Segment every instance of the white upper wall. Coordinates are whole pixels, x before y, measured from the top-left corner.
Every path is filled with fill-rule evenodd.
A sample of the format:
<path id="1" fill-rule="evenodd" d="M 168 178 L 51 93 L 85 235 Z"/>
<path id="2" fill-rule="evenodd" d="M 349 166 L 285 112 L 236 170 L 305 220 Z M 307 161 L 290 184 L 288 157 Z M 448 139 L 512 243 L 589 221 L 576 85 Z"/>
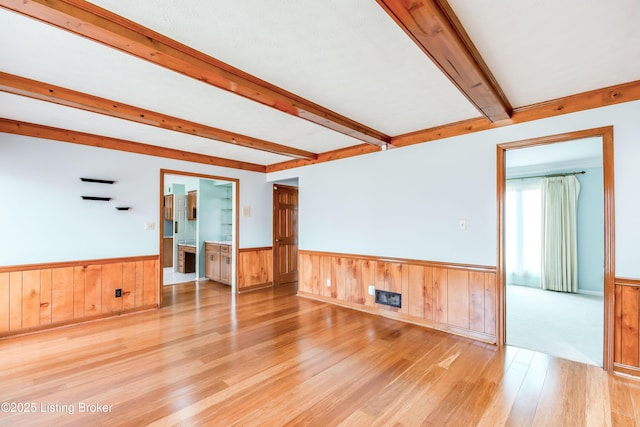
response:
<path id="1" fill-rule="evenodd" d="M 497 253 L 496 162 L 496 144 L 610 125 L 614 125 L 616 237 L 616 275 L 620 277 L 640 277 L 637 243 L 640 239 L 640 226 L 637 221 L 637 213 L 640 209 L 638 162 L 640 158 L 640 101 L 638 101 L 525 123 L 357 157 L 269 174 L 268 181 L 299 177 L 299 219 L 300 249 L 396 257 L 495 266 Z M 459 231 L 458 222 L 461 218 L 467 221 L 467 231 Z"/>
<path id="2" fill-rule="evenodd" d="M 0 223 L 4 224 L 0 249 L 0 265 L 12 265 L 159 254 L 160 198 L 160 169 L 167 169 L 240 179 L 240 206 L 251 206 L 251 217 L 240 216 L 239 248 L 262 247 L 271 245 L 271 186 L 265 182 L 264 174 L 84 146 L 8 134 L 0 134 L 0 181 L 3 187 L 3 201 L 0 205 Z M 110 185 L 81 183 L 80 177 L 115 179 L 117 183 Z M 81 195 L 112 197 L 111 202 L 83 201 Z M 116 211 L 115 206 L 131 206 L 130 211 Z M 145 230 L 145 223 L 154 223 L 155 227 L 152 231 Z"/>

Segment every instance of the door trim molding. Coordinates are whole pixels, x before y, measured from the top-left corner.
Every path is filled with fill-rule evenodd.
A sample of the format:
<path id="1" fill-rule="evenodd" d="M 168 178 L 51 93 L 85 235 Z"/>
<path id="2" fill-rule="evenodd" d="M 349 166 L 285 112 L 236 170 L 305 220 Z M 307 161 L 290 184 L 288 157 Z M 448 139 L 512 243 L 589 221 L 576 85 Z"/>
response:
<path id="1" fill-rule="evenodd" d="M 233 256 L 234 260 L 235 269 L 233 273 L 236 293 L 237 293 L 238 275 L 238 267 L 237 263 L 239 250 L 239 243 L 240 239 L 239 232 L 239 211 L 240 189 L 240 179 L 214 175 L 210 175 L 199 173 L 173 170 L 169 169 L 160 169 L 159 204 L 158 203 L 159 215 L 159 233 L 158 238 L 159 254 L 160 260 L 164 259 L 163 247 L 164 229 L 164 213 L 163 208 L 165 175 L 178 175 L 197 178 L 215 180 L 221 180 L 235 183 L 236 195 L 234 208 L 235 214 L 235 233 L 234 252 Z M 158 306 L 162 308 L 163 300 L 163 268 L 159 268 L 159 289 Z"/>
<path id="2" fill-rule="evenodd" d="M 613 371 L 614 327 L 615 279 L 615 223 L 613 134 L 613 126 L 602 127 L 511 142 L 497 145 L 497 219 L 498 223 L 497 252 L 498 323 L 497 334 L 498 345 L 504 345 L 506 341 L 505 294 L 506 276 L 504 238 L 504 202 L 506 190 L 505 173 L 505 151 L 591 137 L 602 137 L 603 165 L 604 203 L 604 326 L 603 349 L 603 368 L 607 371 Z"/>

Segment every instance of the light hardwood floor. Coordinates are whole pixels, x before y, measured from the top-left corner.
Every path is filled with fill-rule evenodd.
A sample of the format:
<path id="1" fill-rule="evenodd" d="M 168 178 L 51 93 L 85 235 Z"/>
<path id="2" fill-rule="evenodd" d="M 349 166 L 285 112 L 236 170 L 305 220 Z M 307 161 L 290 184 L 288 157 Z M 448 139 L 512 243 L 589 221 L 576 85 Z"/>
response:
<path id="1" fill-rule="evenodd" d="M 208 283 L 166 286 L 164 298 L 167 306 L 159 310 L 29 335 L 0 341 L 0 402 L 11 402 L 14 410 L 21 404 L 35 404 L 35 413 L 0 413 L 0 425 L 22 426 L 103 425 L 210 425 L 417 426 L 421 425 L 556 426 L 640 425 L 640 385 L 638 381 L 607 374 L 599 368 L 510 347 L 499 348 L 455 336 L 295 296 L 292 287 L 262 290 L 233 297 L 226 286 Z M 107 413 L 80 413 L 83 404 L 107 405 Z"/>

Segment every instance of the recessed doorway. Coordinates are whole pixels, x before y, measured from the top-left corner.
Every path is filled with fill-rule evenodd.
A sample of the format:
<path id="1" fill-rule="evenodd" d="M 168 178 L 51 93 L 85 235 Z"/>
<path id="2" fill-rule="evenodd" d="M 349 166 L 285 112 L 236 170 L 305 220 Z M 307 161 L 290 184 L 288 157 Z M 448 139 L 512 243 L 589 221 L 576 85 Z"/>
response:
<path id="1" fill-rule="evenodd" d="M 499 229 L 498 243 L 499 317 L 499 342 L 612 369 L 613 293 L 613 139 L 611 128 L 602 128 L 498 145 L 498 195 Z"/>
<path id="2" fill-rule="evenodd" d="M 237 179 L 176 171 L 161 170 L 160 215 L 160 257 L 162 264 L 160 299 L 170 286 L 177 290 L 185 286 L 203 286 L 214 285 L 228 288 L 230 294 L 235 293 L 238 228 L 237 207 L 239 184 Z"/>

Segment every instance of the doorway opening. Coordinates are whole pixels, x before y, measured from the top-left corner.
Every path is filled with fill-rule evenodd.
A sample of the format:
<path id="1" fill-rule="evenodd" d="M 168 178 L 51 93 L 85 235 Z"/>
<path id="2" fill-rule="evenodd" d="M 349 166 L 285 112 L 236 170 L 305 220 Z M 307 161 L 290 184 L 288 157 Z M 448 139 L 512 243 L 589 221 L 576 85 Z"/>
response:
<path id="1" fill-rule="evenodd" d="M 235 179 L 176 171 L 161 170 L 160 220 L 160 257 L 162 264 L 160 279 L 160 302 L 163 303 L 163 294 L 167 295 L 168 289 L 172 292 L 170 300 L 175 300 L 173 293 L 180 293 L 187 287 L 216 287 L 220 293 L 232 294 L 236 292 L 236 262 L 237 258 L 239 181 Z"/>
<path id="2" fill-rule="evenodd" d="M 608 127 L 498 145 L 497 151 L 499 236 L 498 243 L 499 318 L 498 343 L 508 344 L 612 369 L 613 329 L 613 141 L 612 128 Z"/>

